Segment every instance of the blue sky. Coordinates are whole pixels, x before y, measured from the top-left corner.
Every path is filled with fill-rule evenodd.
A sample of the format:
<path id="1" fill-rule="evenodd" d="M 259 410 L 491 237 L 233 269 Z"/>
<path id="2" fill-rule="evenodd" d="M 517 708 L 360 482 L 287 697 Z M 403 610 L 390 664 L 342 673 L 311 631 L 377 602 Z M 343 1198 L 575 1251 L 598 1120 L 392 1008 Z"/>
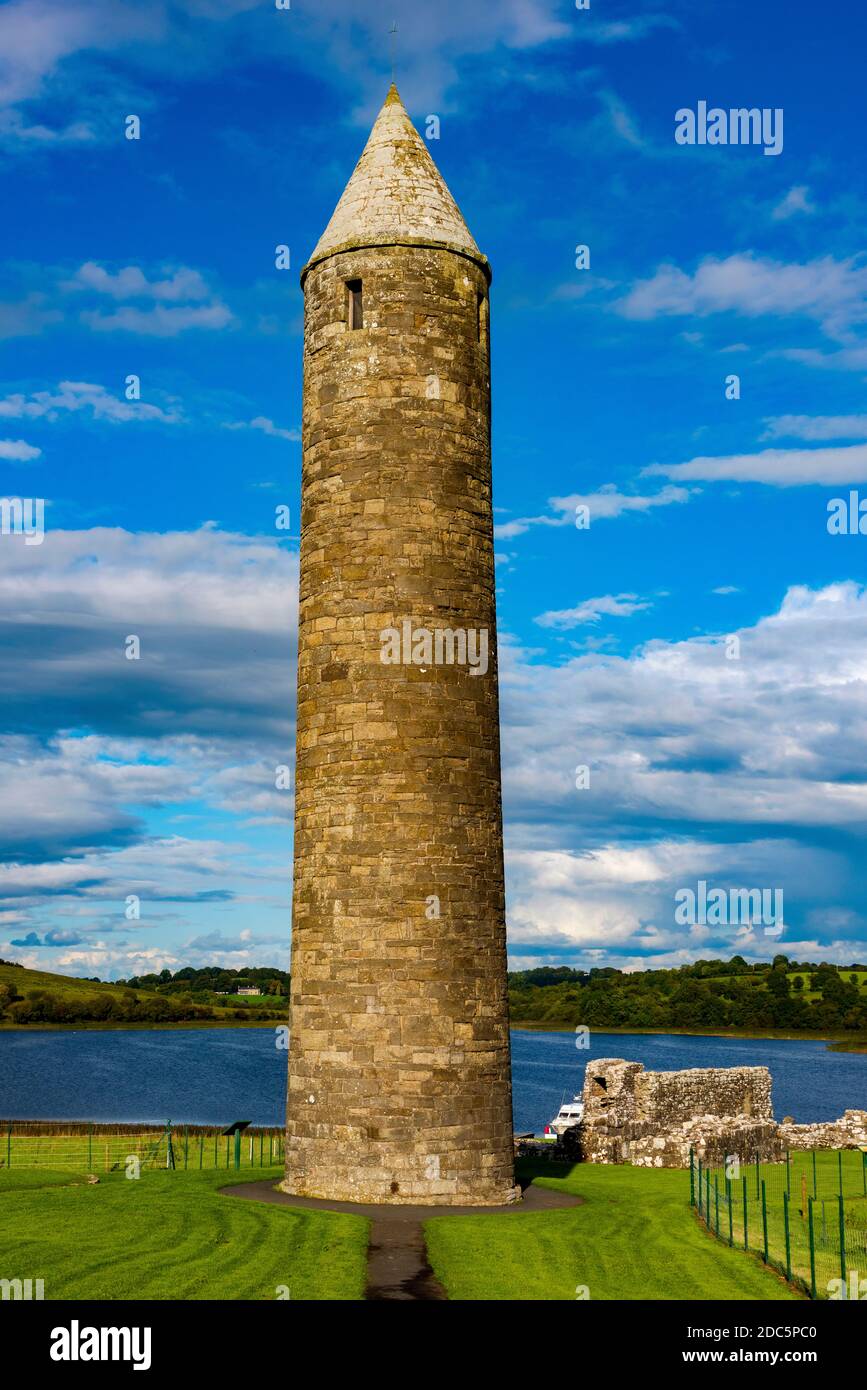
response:
<path id="1" fill-rule="evenodd" d="M 292 792 L 275 788 L 275 767 L 293 764 L 302 298 L 297 276 L 347 181 L 390 81 L 387 28 L 397 18 L 396 80 L 417 128 L 441 120 L 431 151 L 492 267 L 493 410 L 509 932 L 512 964 L 678 964 L 707 954 L 867 959 L 863 895 L 867 650 L 866 536 L 827 534 L 828 499 L 867 491 L 867 288 L 863 21 L 849 4 L 644 5 L 515 0 L 483 6 L 293 0 L 289 11 L 260 0 L 183 0 L 175 5 L 104 0 L 15 0 L 0 7 L 0 494 L 47 499 L 44 544 L 0 535 L 0 617 L 3 625 L 0 955 L 64 972 L 115 977 L 185 963 L 289 964 Z M 785 931 L 677 925 L 674 893 L 703 879 L 717 886 L 783 888 Z M 677 145 L 674 113 L 702 102 L 783 110 L 784 147 Z M 275 269 L 276 245 L 291 247 L 291 270 Z M 125 399 L 128 376 L 141 377 L 141 400 Z M 129 634 L 141 638 L 141 660 L 124 657 Z M 127 116 L 140 117 L 141 139 L 125 139 Z M 275 529 L 276 507 L 290 507 L 290 530 Z M 576 269 L 576 246 L 590 246 L 590 269 Z M 590 528 L 575 528 L 575 506 L 589 507 Z M 590 787 L 575 788 L 575 766 L 590 768 Z"/>

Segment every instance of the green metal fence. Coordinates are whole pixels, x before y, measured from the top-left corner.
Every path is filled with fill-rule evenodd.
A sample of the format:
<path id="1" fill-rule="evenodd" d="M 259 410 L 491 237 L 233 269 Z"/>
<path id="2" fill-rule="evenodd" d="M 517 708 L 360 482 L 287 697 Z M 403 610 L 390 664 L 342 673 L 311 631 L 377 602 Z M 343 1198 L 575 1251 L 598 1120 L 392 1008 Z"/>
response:
<path id="1" fill-rule="evenodd" d="M 279 1129 L 251 1128 L 233 1135 L 225 1135 L 218 1129 L 167 1124 L 139 1130 L 97 1125 L 36 1125 L 32 1122 L 19 1125 L 6 1123 L 0 1132 L 0 1169 L 42 1168 L 94 1173 L 124 1170 L 133 1158 L 143 1167 L 176 1169 L 251 1168 L 282 1165 L 284 1161 L 284 1134 Z"/>
<path id="2" fill-rule="evenodd" d="M 867 1150 L 788 1151 L 783 1161 L 744 1163 L 732 1157 L 724 1166 L 706 1166 L 690 1153 L 690 1201 L 709 1230 L 728 1245 L 753 1251 L 814 1299 L 847 1299 L 867 1296 Z"/>

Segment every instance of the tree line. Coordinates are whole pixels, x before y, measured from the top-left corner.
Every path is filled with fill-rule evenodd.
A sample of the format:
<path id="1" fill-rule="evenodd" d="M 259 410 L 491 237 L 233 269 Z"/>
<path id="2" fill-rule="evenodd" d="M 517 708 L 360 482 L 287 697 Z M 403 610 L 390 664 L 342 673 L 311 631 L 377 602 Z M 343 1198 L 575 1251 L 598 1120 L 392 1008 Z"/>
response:
<path id="1" fill-rule="evenodd" d="M 780 954 L 771 962 L 749 964 L 737 955 L 729 961 L 703 960 L 677 968 L 626 973 L 611 967 L 577 970 L 565 967 L 546 967 L 509 974 L 510 1015 L 514 1023 L 544 1023 L 620 1028 L 723 1030 L 775 1029 L 796 1031 L 867 1030 L 867 966 L 857 963 L 842 967 L 823 962 L 794 962 Z"/>

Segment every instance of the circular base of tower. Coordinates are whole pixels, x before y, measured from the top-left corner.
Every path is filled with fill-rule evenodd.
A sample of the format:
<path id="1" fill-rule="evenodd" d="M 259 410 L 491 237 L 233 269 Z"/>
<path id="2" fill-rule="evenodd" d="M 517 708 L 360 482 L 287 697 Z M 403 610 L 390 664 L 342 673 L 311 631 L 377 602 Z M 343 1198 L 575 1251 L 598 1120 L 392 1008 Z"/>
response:
<path id="1" fill-rule="evenodd" d="M 397 1184 L 359 1183 L 346 1186 L 316 1183 L 304 1183 L 294 1176 L 286 1178 L 277 1185 L 277 1190 L 290 1196 L 320 1201 L 393 1207 L 403 1206 L 422 1207 L 510 1207 L 521 1200 L 522 1190 L 520 1185 L 477 1188 L 444 1181 L 438 1182 Z"/>

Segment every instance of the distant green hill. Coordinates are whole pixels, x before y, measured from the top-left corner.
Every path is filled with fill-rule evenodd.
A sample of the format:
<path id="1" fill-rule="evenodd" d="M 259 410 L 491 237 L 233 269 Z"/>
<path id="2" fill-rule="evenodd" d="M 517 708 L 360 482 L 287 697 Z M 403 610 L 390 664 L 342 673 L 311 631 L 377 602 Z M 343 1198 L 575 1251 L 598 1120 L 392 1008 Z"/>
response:
<path id="1" fill-rule="evenodd" d="M 771 962 L 749 965 L 741 958 L 700 961 L 674 969 L 627 973 L 608 967 L 586 971 L 549 967 L 509 974 L 510 1017 L 515 1024 L 629 1029 L 750 1032 L 767 1031 L 867 1034 L 867 968 L 862 963 L 842 968 L 825 962 L 797 963 L 780 954 Z"/>
<path id="2" fill-rule="evenodd" d="M 867 965 L 838 966 L 823 962 L 794 962 L 779 954 L 773 961 L 749 965 L 741 958 L 700 961 L 673 969 L 625 972 L 609 966 L 585 971 L 549 966 L 509 974 L 511 1020 L 516 1026 L 666 1031 L 765 1033 L 800 1032 L 849 1038 L 860 1051 L 867 1037 Z M 194 1026 L 199 1023 L 234 1024 L 287 1021 L 289 975 L 275 968 L 186 967 L 111 983 L 31 970 L 0 960 L 0 1028 L 36 1026 Z M 260 988 L 260 996 L 237 995 L 241 988 Z"/>
<path id="3" fill-rule="evenodd" d="M 203 1023 L 253 1023 L 285 1019 L 288 1004 L 284 995 L 264 994 L 260 997 L 231 996 L 231 1004 L 208 986 L 212 977 L 227 974 L 216 966 L 210 973 L 192 971 L 193 978 L 172 976 L 168 971 L 144 981 L 111 983 L 28 969 L 7 961 L 0 961 L 0 1027 L 49 1026 L 164 1026 Z M 230 972 L 236 987 L 239 979 L 252 985 L 251 972 Z M 273 970 L 268 978 L 279 977 L 280 991 L 285 991 L 283 972 Z"/>

